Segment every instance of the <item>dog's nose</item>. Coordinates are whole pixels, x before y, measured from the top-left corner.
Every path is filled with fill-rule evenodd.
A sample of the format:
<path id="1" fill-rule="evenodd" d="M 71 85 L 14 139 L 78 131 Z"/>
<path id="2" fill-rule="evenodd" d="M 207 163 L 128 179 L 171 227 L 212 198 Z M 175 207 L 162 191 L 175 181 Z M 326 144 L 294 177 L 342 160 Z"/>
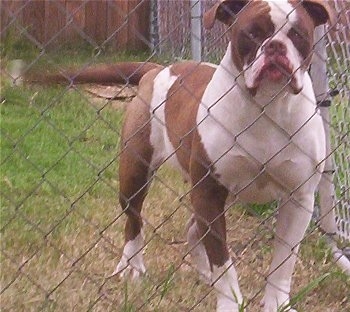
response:
<path id="1" fill-rule="evenodd" d="M 287 51 L 287 49 L 284 43 L 278 40 L 272 40 L 265 45 L 264 50 L 267 56 L 272 56 L 276 54 L 281 55 L 286 55 Z"/>

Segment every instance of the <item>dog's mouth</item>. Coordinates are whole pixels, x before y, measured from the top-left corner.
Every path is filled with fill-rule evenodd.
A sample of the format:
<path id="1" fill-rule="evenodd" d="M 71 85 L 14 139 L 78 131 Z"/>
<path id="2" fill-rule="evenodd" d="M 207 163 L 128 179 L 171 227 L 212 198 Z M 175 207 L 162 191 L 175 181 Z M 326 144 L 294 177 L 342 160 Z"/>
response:
<path id="1" fill-rule="evenodd" d="M 292 66 L 288 58 L 280 55 L 281 56 L 266 57 L 263 64 L 257 74 L 253 84 L 252 88 L 249 88 L 252 94 L 255 95 L 259 87 L 263 81 L 265 81 L 277 84 L 281 84 L 290 85 L 291 89 L 294 94 L 298 94 L 301 90 L 297 83 Z"/>
<path id="2" fill-rule="evenodd" d="M 287 57 L 283 56 L 278 56 L 276 57 L 267 57 L 256 79 L 256 83 L 260 84 L 262 80 L 266 79 L 270 81 L 278 83 L 284 80 L 288 81 L 288 80 L 292 79 L 293 71 L 289 61 Z"/>

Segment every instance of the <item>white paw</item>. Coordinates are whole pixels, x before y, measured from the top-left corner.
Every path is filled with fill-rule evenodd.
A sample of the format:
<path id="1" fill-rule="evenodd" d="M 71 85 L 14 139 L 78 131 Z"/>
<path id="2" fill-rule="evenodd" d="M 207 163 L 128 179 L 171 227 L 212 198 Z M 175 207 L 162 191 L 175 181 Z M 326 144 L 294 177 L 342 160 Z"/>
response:
<path id="1" fill-rule="evenodd" d="M 263 312 L 298 312 L 294 309 L 290 308 L 286 306 L 281 306 L 278 308 L 277 309 L 276 305 L 272 306 L 268 306 L 264 305 L 264 307 Z"/>
<path id="2" fill-rule="evenodd" d="M 243 298 L 239 288 L 237 274 L 231 259 L 229 259 L 223 266 L 219 267 L 214 265 L 212 275 L 212 281 L 217 293 L 217 312 L 237 312 L 242 311 L 241 306 L 243 302 Z"/>
<path id="3" fill-rule="evenodd" d="M 267 289 L 263 301 L 262 299 L 261 305 L 263 308 L 263 312 L 297 312 L 296 310 L 291 308 L 289 302 L 289 296 L 290 295 L 285 292 L 279 291 L 275 288 L 273 287 L 267 287 Z"/>
<path id="4" fill-rule="evenodd" d="M 263 308 L 263 312 L 298 312 L 294 309 L 293 309 L 289 306 L 288 299 L 283 302 L 285 303 L 279 304 L 278 305 L 276 298 L 275 299 L 275 300 L 264 299 L 261 303 L 261 304 Z"/>
<path id="5" fill-rule="evenodd" d="M 136 255 L 133 258 L 129 259 L 124 255 L 122 257 L 116 268 L 112 274 L 112 276 L 117 275 L 119 275 L 123 278 L 129 276 L 134 280 L 138 279 L 140 276 L 146 272 L 146 269 L 144 264 L 142 255 L 140 253 Z"/>
<path id="6" fill-rule="evenodd" d="M 131 276 L 132 279 L 139 279 L 140 275 L 145 273 L 146 269 L 144 263 L 142 254 L 144 245 L 143 242 L 143 236 L 141 232 L 135 239 L 127 242 L 124 247 L 122 257 L 116 268 L 111 276 L 118 275 L 122 277 Z"/>
<path id="7" fill-rule="evenodd" d="M 239 312 L 239 305 L 235 302 L 228 298 L 223 297 L 220 299 L 218 299 L 216 312 Z"/>

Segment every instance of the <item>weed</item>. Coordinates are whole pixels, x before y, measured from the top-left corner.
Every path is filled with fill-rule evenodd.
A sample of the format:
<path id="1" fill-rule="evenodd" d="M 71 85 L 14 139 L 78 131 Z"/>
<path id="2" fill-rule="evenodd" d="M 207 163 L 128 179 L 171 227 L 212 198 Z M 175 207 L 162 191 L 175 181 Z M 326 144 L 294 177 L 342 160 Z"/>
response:
<path id="1" fill-rule="evenodd" d="M 167 271 L 167 274 L 162 285 L 160 295 L 159 301 L 157 305 L 158 307 L 167 293 L 168 294 L 171 289 L 173 285 L 174 271 L 174 267 L 172 264 Z"/>
<path id="2" fill-rule="evenodd" d="M 129 302 L 128 289 L 128 283 L 125 282 L 124 285 L 124 300 L 123 305 L 122 312 L 132 312 L 136 311 L 136 309 L 133 304 Z"/>

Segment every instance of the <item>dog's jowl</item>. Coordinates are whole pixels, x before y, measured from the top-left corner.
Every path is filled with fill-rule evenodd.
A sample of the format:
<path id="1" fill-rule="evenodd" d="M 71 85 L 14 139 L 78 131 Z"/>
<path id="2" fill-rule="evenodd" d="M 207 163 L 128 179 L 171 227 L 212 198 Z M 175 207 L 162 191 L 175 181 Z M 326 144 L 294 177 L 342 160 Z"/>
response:
<path id="1" fill-rule="evenodd" d="M 188 224 L 188 244 L 193 262 L 201 276 L 215 288 L 217 296 L 217 312 L 238 312 L 243 301 L 235 268 L 230 258 L 226 240 L 225 210 L 233 203 L 267 203 L 275 200 L 279 202 L 273 255 L 262 305 L 262 312 L 275 312 L 282 307 L 288 307 L 292 275 L 299 246 L 313 213 L 314 195 L 320 181 L 326 155 L 325 137 L 322 119 L 318 112 L 312 85 L 307 70 L 311 62 L 315 27 L 333 21 L 334 16 L 326 0 L 289 0 L 267 1 L 222 0 L 217 2 L 203 17 L 203 25 L 209 30 L 217 21 L 226 24 L 229 41 L 226 53 L 218 66 L 206 63 L 182 62 L 165 67 L 150 63 L 120 63 L 107 68 L 87 69 L 74 78 L 77 82 L 87 80 L 123 82 L 122 77 L 116 77 L 115 73 L 121 73 L 139 86 L 138 94 L 128 106 L 122 134 L 122 151 L 120 159 L 120 203 L 127 217 L 125 228 L 125 246 L 115 273 L 126 277 L 137 278 L 146 271 L 142 253 L 143 244 L 141 209 L 148 189 L 151 176 L 166 161 L 180 170 L 192 188 L 190 194 L 193 214 Z M 321 213 L 326 214 L 332 208 L 321 205 Z M 327 229 L 335 232 L 336 226 L 334 222 Z"/>

